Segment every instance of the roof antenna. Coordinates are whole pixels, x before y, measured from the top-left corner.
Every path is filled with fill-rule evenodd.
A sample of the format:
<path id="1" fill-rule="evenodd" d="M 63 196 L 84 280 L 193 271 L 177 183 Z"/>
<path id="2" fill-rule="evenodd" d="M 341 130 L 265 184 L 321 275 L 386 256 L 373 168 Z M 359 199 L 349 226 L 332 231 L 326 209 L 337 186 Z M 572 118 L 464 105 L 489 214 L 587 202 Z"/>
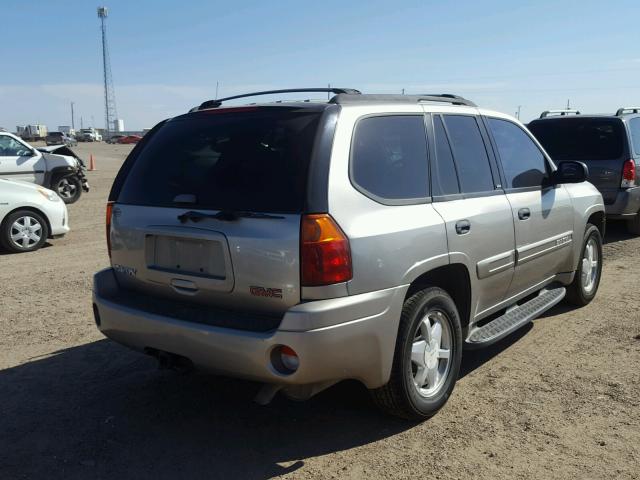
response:
<path id="1" fill-rule="evenodd" d="M 216 101 L 218 99 L 218 95 L 219 81 L 216 81 L 216 88 L 215 97 Z"/>

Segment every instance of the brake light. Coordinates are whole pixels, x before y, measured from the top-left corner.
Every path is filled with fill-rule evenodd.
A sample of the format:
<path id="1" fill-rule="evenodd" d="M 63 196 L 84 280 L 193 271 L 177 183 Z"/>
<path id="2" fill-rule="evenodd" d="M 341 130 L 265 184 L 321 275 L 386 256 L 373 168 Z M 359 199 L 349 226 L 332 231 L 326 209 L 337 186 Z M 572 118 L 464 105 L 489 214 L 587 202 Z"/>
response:
<path id="1" fill-rule="evenodd" d="M 635 182 L 636 174 L 636 169 L 634 160 L 630 159 L 625 162 L 623 168 L 622 178 L 621 185 L 622 188 L 628 188 L 634 186 Z"/>
<path id="2" fill-rule="evenodd" d="M 346 236 L 332 218 L 327 214 L 316 214 L 312 215 L 306 215 L 302 218 L 301 233 L 301 277 L 303 286 L 319 286 L 344 282 L 352 279 L 352 266 L 349 242 Z"/>
<path id="3" fill-rule="evenodd" d="M 106 236 L 108 252 L 109 258 L 111 258 L 111 241 L 110 237 L 111 225 L 113 205 L 113 202 L 108 202 L 106 206 Z"/>

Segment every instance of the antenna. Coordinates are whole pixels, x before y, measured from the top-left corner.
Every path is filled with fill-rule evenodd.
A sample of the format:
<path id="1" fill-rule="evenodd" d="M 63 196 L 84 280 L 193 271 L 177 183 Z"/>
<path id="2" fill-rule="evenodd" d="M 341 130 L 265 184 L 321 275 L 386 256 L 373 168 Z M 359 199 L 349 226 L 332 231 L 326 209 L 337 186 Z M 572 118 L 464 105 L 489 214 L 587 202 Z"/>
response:
<path id="1" fill-rule="evenodd" d="M 102 56 L 103 64 L 104 97 L 105 109 L 105 130 L 108 138 L 110 136 L 110 132 L 114 129 L 113 124 L 117 117 L 115 93 L 112 77 L 108 48 L 106 29 L 106 19 L 108 15 L 108 8 L 103 6 L 97 8 L 97 13 L 101 23 Z"/>

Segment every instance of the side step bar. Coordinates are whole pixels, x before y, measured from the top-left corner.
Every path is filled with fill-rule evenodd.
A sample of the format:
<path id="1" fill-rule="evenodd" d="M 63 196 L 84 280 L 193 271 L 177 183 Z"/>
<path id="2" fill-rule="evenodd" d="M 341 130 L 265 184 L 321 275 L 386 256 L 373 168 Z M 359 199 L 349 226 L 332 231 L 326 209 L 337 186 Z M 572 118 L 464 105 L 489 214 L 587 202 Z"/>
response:
<path id="1" fill-rule="evenodd" d="M 480 327 L 476 327 L 471 330 L 466 341 L 467 347 L 471 348 L 485 346 L 493 343 L 503 338 L 531 321 L 558 303 L 564 298 L 566 291 L 565 287 L 560 286 L 555 288 L 543 289 L 538 296 L 523 304 L 515 307 L 509 310 L 503 315 Z"/>

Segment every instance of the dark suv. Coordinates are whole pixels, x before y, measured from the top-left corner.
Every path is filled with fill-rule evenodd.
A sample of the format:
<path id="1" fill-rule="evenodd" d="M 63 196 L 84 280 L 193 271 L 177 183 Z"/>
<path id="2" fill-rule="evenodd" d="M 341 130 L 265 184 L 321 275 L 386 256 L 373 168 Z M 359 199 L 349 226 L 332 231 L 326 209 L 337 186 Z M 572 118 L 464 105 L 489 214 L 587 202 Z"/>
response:
<path id="1" fill-rule="evenodd" d="M 604 200 L 607 218 L 614 220 L 626 220 L 630 232 L 640 235 L 640 182 L 636 174 L 640 161 L 640 107 L 619 108 L 615 115 L 583 115 L 576 111 L 564 110 L 546 111 L 537 119 L 528 124 L 529 129 L 543 146 L 554 161 L 577 160 L 587 164 L 589 171 L 588 178 L 601 192 Z"/>

